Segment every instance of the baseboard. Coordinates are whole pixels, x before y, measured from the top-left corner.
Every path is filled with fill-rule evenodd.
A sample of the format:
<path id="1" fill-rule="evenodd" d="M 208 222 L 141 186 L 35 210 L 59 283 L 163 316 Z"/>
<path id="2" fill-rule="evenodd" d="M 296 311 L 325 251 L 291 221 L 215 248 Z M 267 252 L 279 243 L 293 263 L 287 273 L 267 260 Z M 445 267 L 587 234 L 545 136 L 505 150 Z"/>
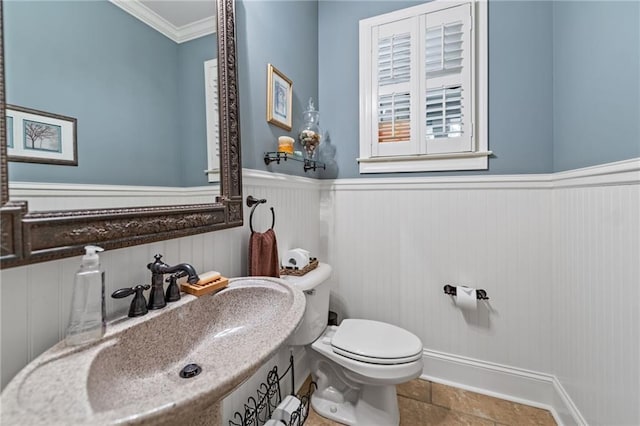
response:
<path id="1" fill-rule="evenodd" d="M 427 380 L 515 402 L 549 410 L 559 425 L 586 425 L 586 422 L 569 396 L 555 376 L 478 360 L 431 350 L 423 350 L 424 369 L 421 378 Z"/>

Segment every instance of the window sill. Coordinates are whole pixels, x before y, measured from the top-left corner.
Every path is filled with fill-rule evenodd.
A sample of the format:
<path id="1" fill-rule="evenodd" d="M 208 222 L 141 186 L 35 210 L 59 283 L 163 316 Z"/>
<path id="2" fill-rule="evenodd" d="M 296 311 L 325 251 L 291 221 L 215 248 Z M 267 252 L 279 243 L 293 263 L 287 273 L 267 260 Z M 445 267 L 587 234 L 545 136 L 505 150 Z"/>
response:
<path id="1" fill-rule="evenodd" d="M 362 158 L 358 158 L 360 173 L 382 173 L 405 172 L 448 171 L 480 170 L 484 170 L 488 169 L 488 157 L 493 154 L 490 150 L 485 152 L 438 154 L 403 156 Z"/>
<path id="2" fill-rule="evenodd" d="M 203 172 L 207 175 L 209 184 L 210 183 L 215 183 L 220 182 L 220 170 L 218 169 L 212 169 L 210 170 L 206 170 Z"/>

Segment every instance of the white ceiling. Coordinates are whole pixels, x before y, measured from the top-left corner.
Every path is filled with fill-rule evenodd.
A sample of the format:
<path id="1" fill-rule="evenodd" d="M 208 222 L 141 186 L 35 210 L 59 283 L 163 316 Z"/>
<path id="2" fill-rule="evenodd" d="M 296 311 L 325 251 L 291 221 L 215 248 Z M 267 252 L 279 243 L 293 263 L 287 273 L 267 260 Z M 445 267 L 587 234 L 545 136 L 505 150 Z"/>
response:
<path id="1" fill-rule="evenodd" d="M 166 36 L 177 43 L 181 43 L 216 32 L 216 0 L 109 0 L 115 5 Z"/>
<path id="2" fill-rule="evenodd" d="M 189 25 L 207 18 L 215 17 L 216 13 L 216 5 L 214 0 L 140 0 L 140 2 L 159 15 L 173 25 L 179 28 Z"/>

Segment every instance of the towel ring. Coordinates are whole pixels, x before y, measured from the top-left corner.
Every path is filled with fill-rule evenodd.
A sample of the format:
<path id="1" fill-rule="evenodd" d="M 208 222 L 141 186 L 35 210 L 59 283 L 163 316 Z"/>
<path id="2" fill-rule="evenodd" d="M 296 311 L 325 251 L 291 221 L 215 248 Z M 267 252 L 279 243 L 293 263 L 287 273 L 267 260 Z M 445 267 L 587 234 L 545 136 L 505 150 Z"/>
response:
<path id="1" fill-rule="evenodd" d="M 250 195 L 246 199 L 247 206 L 252 208 L 250 215 L 250 229 L 252 233 L 255 233 L 253 226 L 252 220 L 254 212 L 258 205 L 266 203 L 267 199 L 258 199 Z M 272 223 L 270 229 L 273 229 L 275 224 L 275 215 L 274 208 L 270 207 L 271 212 L 272 216 Z"/>

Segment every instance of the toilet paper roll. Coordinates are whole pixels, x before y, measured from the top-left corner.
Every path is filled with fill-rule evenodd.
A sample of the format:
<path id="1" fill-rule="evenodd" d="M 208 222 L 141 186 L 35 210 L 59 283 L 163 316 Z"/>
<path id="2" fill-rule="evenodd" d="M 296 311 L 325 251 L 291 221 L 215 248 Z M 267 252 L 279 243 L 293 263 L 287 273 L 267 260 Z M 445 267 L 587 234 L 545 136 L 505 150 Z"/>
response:
<path id="1" fill-rule="evenodd" d="M 282 266 L 287 267 L 294 267 L 300 269 L 306 267 L 309 263 L 309 257 L 310 259 L 309 251 L 299 248 L 298 248 L 287 251 L 283 257 L 282 262 Z"/>
<path id="2" fill-rule="evenodd" d="M 456 305 L 462 309 L 471 310 L 475 310 L 477 307 L 477 298 L 476 289 L 464 286 L 456 286 Z"/>
<path id="3" fill-rule="evenodd" d="M 275 420 L 282 421 L 286 424 L 290 424 L 293 413 L 297 411 L 301 405 L 301 401 L 296 397 L 292 395 L 289 395 L 282 400 L 282 401 L 274 411 L 272 417 Z"/>

